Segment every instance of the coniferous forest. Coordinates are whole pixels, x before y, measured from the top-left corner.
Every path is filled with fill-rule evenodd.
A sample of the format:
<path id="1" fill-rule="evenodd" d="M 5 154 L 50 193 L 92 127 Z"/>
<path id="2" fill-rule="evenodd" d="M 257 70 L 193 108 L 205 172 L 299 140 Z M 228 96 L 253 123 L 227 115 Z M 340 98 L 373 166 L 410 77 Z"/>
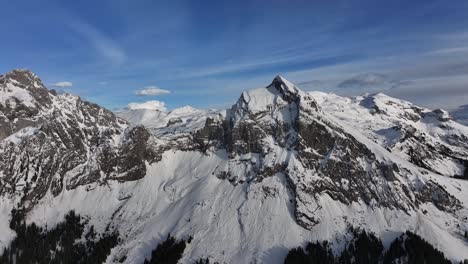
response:
<path id="1" fill-rule="evenodd" d="M 110 253 L 111 249 L 119 243 L 119 236 L 117 232 L 113 232 L 101 234 L 96 233 L 93 226 L 88 224 L 86 219 L 72 211 L 65 216 L 64 221 L 49 229 L 38 226 L 34 223 L 26 224 L 23 210 L 13 210 L 9 228 L 15 231 L 17 235 L 0 257 L 0 263 L 19 263 L 23 264 L 36 263 L 40 264 L 45 263 L 103 263 Z M 284 261 L 285 264 L 311 264 L 315 263 L 326 264 L 349 264 L 353 263 L 364 264 L 396 264 L 405 263 L 438 264 L 447 264 L 451 263 L 442 253 L 416 234 L 408 231 L 395 239 L 385 251 L 381 241 L 372 233 L 350 227 L 351 237 L 344 250 L 338 256 L 334 255 L 330 245 L 327 241 L 319 242 L 310 242 L 304 247 L 291 248 Z M 177 264 L 182 257 L 187 245 L 191 243 L 192 238 L 178 240 L 169 234 L 167 238 L 159 244 L 152 252 L 150 258 L 145 259 L 144 264 Z M 199 264 L 207 264 L 211 263 L 208 258 L 202 258 L 194 263 Z M 468 263 L 467 260 L 459 262 L 463 264 Z"/>
<path id="2" fill-rule="evenodd" d="M 144 264 L 177 264 L 182 257 L 182 256 L 187 244 L 191 243 L 191 239 L 189 236 L 188 240 L 177 240 L 168 233 L 167 239 L 158 245 L 152 252 L 150 260 L 145 259 Z"/>
<path id="3" fill-rule="evenodd" d="M 104 234 L 97 234 L 94 230 L 94 226 L 89 226 L 86 231 L 87 222 L 84 218 L 72 211 L 67 214 L 63 222 L 59 223 L 56 227 L 49 229 L 43 228 L 38 226 L 34 223 L 30 224 L 25 224 L 24 212 L 21 210 L 13 210 L 10 224 L 10 228 L 16 232 L 16 236 L 9 246 L 5 249 L 0 257 L 0 263 L 42 264 L 57 263 L 65 264 L 86 263 L 103 263 L 109 254 L 111 249 L 117 245 L 119 241 L 119 236 L 117 232 L 113 232 Z M 84 236 L 84 242 L 76 242 Z"/>
<path id="4" fill-rule="evenodd" d="M 307 244 L 305 248 L 299 247 L 290 250 L 285 260 L 284 264 L 349 264 L 353 263 L 366 264 L 376 264 L 380 263 L 387 264 L 413 263 L 420 264 L 450 264 L 451 262 L 442 253 L 416 234 L 408 231 L 395 239 L 391 244 L 388 250 L 384 251 L 381 240 L 371 233 L 361 230 L 352 230 L 353 238 L 339 256 L 334 255 L 330 246 L 327 240 L 321 243 L 317 242 Z"/>

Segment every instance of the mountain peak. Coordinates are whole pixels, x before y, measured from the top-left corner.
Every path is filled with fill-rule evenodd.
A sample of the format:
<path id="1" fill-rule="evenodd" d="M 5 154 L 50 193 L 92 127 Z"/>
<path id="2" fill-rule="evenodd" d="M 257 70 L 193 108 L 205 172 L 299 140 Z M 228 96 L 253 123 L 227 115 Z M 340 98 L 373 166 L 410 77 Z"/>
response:
<path id="1" fill-rule="evenodd" d="M 31 71 L 27 69 L 14 69 L 0 76 L 0 105 L 9 106 L 11 111 L 18 112 L 17 108 L 27 107 L 32 111 L 31 114 L 38 109 L 48 109 L 52 102 L 52 95 L 56 95 L 54 91 L 49 91 L 44 85 L 39 77 Z"/>
<path id="2" fill-rule="evenodd" d="M 197 112 L 200 112 L 200 109 L 197 109 L 191 106 L 187 105 L 172 110 L 170 113 L 175 114 L 189 114 Z"/>
<path id="3" fill-rule="evenodd" d="M 0 79 L 4 79 L 2 83 L 11 83 L 22 88 L 30 89 L 33 88 L 45 88 L 40 78 L 35 74 L 31 71 L 27 69 L 14 69 L 1 76 L 0 75 Z"/>
<path id="4" fill-rule="evenodd" d="M 296 94 L 301 90 L 295 86 L 293 83 L 289 81 L 280 75 L 277 75 L 273 80 L 271 85 L 268 87 L 273 86 L 279 91 L 283 94 Z"/>
<path id="5" fill-rule="evenodd" d="M 8 74 L 12 73 L 16 73 L 25 74 L 32 75 L 36 76 L 32 71 L 26 68 L 16 68 L 11 70 L 10 71 L 6 73 Z"/>

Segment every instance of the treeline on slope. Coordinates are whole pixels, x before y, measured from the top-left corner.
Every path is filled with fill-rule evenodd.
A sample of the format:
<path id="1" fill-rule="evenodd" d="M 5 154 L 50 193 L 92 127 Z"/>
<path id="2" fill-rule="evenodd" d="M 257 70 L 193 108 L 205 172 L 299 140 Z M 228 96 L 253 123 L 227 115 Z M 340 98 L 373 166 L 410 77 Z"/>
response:
<path id="1" fill-rule="evenodd" d="M 154 263 L 163 264 L 177 264 L 182 257 L 184 251 L 186 247 L 186 245 L 190 243 L 192 239 L 190 236 L 187 241 L 185 240 L 177 240 L 168 233 L 166 240 L 162 242 L 152 251 L 150 260 L 145 259 L 144 264 L 156 264 Z"/>
<path id="2" fill-rule="evenodd" d="M 391 244 L 388 250 L 384 251 L 381 240 L 371 233 L 361 230 L 351 230 L 353 233 L 353 238 L 338 257 L 334 255 L 328 242 L 325 241 L 321 243 L 317 242 L 307 244 L 305 248 L 299 247 L 290 250 L 284 262 L 286 264 L 310 264 L 314 263 L 327 264 L 344 264 L 359 263 L 364 264 L 379 263 L 386 264 L 409 263 L 440 264 L 452 264 L 441 251 L 438 250 L 426 241 L 417 235 L 409 231 L 396 238 Z"/>
<path id="3" fill-rule="evenodd" d="M 169 234 L 168 234 L 167 238 L 162 242 L 152 251 L 150 259 L 145 259 L 144 264 L 177 264 L 182 257 L 187 244 L 190 244 L 192 240 L 192 237 L 190 237 L 186 240 L 178 240 Z M 217 262 L 211 263 L 208 258 L 201 258 L 193 263 L 195 264 L 217 264 Z"/>
<path id="4" fill-rule="evenodd" d="M 88 223 L 84 218 L 72 211 L 67 214 L 62 222 L 52 229 L 48 229 L 37 226 L 35 223 L 30 224 L 26 224 L 24 211 L 20 209 L 18 210 L 13 209 L 10 224 L 10 228 L 16 232 L 16 236 L 0 257 L 0 263 L 17 263 L 26 264 L 59 263 L 63 264 L 72 263 L 103 263 L 110 253 L 111 249 L 117 245 L 119 241 L 119 236 L 117 232 L 113 232 L 102 234 L 97 234 L 91 224 L 84 235 L 85 229 Z M 84 238 L 84 242 L 77 242 L 77 240 Z"/>
<path id="5" fill-rule="evenodd" d="M 350 228 L 349 230 L 352 234 L 352 238 L 343 251 L 339 256 L 335 256 L 332 251 L 330 244 L 326 241 L 321 243 L 317 242 L 307 244 L 305 248 L 299 247 L 290 250 L 284 262 L 286 264 L 311 264 L 315 263 L 320 264 L 396 264 L 410 263 L 433 264 L 452 264 L 444 255 L 444 254 L 419 236 L 409 231 L 396 238 L 391 244 L 388 250 L 384 251 L 384 248 L 380 239 L 373 234 L 359 229 Z M 186 240 L 178 240 L 169 234 L 165 241 L 161 242 L 152 252 L 150 259 L 145 259 L 144 264 L 177 264 L 182 257 L 187 244 L 191 244 L 192 238 L 190 237 Z M 216 264 L 219 262 L 212 262 L 207 258 L 201 258 L 193 263 L 196 264 Z M 464 260 L 459 264 L 468 264 L 468 260 Z"/>

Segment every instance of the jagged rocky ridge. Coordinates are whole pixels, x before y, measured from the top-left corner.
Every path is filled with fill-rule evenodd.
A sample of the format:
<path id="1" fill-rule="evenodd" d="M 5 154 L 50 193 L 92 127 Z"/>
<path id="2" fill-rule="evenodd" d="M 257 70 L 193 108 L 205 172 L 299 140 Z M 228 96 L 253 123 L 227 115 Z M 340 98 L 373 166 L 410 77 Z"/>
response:
<path id="1" fill-rule="evenodd" d="M 441 109 L 431 110 L 417 106 L 411 103 L 381 94 L 377 94 L 354 97 L 341 97 L 336 95 L 313 92 L 312 96 L 318 99 L 326 112 L 331 114 L 337 121 L 343 123 L 352 128 L 359 131 L 367 137 L 394 153 L 418 166 L 442 175 L 467 179 L 468 173 L 467 159 L 468 155 L 467 140 L 468 131 L 466 127 L 454 121 L 449 113 Z"/>
<path id="2" fill-rule="evenodd" d="M 57 224 L 70 209 L 91 217 L 90 221 L 100 232 L 111 226 L 118 229 L 123 239 L 108 258 L 107 263 L 122 259 L 129 263 L 141 262 L 151 253 L 151 249 L 169 233 L 182 237 L 194 237 L 182 259 L 182 263 L 190 263 L 201 258 L 221 262 L 248 263 L 254 261 L 269 263 L 281 262 L 288 250 L 304 241 L 328 240 L 336 251 L 341 251 L 340 234 L 350 226 L 362 226 L 383 237 L 394 237 L 408 230 L 414 231 L 456 260 L 467 258 L 466 245 L 460 233 L 467 229 L 467 181 L 450 178 L 465 170 L 467 128 L 452 121 L 441 111 L 431 111 L 387 98 L 383 102 L 380 95 L 350 98 L 318 93 L 307 93 L 278 75 L 268 87 L 244 92 L 233 107 L 225 111 L 193 111 L 181 110 L 155 115 L 154 124 L 147 119 L 144 126 L 139 126 L 137 118 L 129 125 L 109 111 L 70 95 L 58 95 L 46 89 L 35 75 L 26 70 L 16 70 L 2 76 L 2 125 L 0 190 L 2 195 L 0 207 L 4 213 L 19 205 L 27 208 L 29 220 L 45 225 Z M 138 113 L 121 112 L 120 117 L 138 117 Z M 6 232 L 2 241 L 8 241 L 14 234 Z M 7 225 L 9 217 L 2 217 L 0 225 Z M 450 170 L 440 171 L 447 164 L 452 165 Z"/>
<path id="3" fill-rule="evenodd" d="M 313 96 L 303 92 L 281 77 L 276 77 L 268 88 L 244 92 L 239 100 L 225 116 L 217 120 L 208 119 L 204 128 L 195 132 L 194 141 L 203 152 L 211 146 L 227 149 L 231 159 L 236 161 L 234 167 L 241 165 L 246 169 L 237 175 L 232 172 L 230 166 L 219 170 L 217 177 L 226 178 L 234 184 L 252 181 L 260 181 L 277 173 L 284 173 L 288 184 L 295 196 L 295 214 L 297 222 L 307 229 L 320 222 L 319 210 L 322 206 L 317 198 L 324 194 L 345 204 L 356 202 L 362 202 L 371 207 L 387 207 L 405 212 L 419 208 L 419 204 L 432 203 L 441 210 L 452 212 L 460 208 L 460 203 L 439 185 L 433 182 L 408 181 L 414 173 L 400 164 L 376 155 L 367 145 L 348 133 L 337 123 L 327 118 Z M 255 161 L 243 159 L 243 155 L 253 154 L 257 155 Z"/>
<path id="4" fill-rule="evenodd" d="M 3 119 L 0 128 L 1 141 L 0 150 L 0 193 L 5 196 L 19 194 L 25 207 L 30 208 L 49 191 L 55 197 L 65 189 L 73 189 L 78 186 L 94 182 L 104 183 L 109 180 L 136 180 L 144 177 L 146 172 L 145 161 L 154 159 L 146 144 L 149 134 L 144 128 L 138 126 L 127 129 L 128 125 L 124 120 L 118 118 L 111 112 L 97 105 L 68 94 L 58 95 L 52 90 L 47 90 L 38 77 L 28 70 L 14 70 L 0 77 L 0 89 L 1 93 L 0 114 Z"/>

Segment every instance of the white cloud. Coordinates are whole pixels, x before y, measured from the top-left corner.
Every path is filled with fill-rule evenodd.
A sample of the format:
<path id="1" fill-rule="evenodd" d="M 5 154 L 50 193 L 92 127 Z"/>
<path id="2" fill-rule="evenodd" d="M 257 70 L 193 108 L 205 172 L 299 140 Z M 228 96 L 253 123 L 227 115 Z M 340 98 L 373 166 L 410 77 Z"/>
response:
<path id="1" fill-rule="evenodd" d="M 71 87 L 73 84 L 71 82 L 65 81 L 60 81 L 62 82 L 58 82 L 51 85 L 53 87 L 57 87 L 62 88 Z"/>
<path id="2" fill-rule="evenodd" d="M 168 90 L 162 89 L 155 86 L 149 86 L 147 87 L 146 87 L 135 92 L 137 93 L 134 94 L 141 96 L 155 96 L 164 94 L 168 94 L 171 92 Z"/>
<path id="3" fill-rule="evenodd" d="M 140 103 L 130 103 L 127 105 L 127 109 L 131 110 L 144 109 L 154 110 L 165 111 L 167 110 L 164 102 L 156 100 L 150 100 L 152 101 L 148 101 Z"/>

